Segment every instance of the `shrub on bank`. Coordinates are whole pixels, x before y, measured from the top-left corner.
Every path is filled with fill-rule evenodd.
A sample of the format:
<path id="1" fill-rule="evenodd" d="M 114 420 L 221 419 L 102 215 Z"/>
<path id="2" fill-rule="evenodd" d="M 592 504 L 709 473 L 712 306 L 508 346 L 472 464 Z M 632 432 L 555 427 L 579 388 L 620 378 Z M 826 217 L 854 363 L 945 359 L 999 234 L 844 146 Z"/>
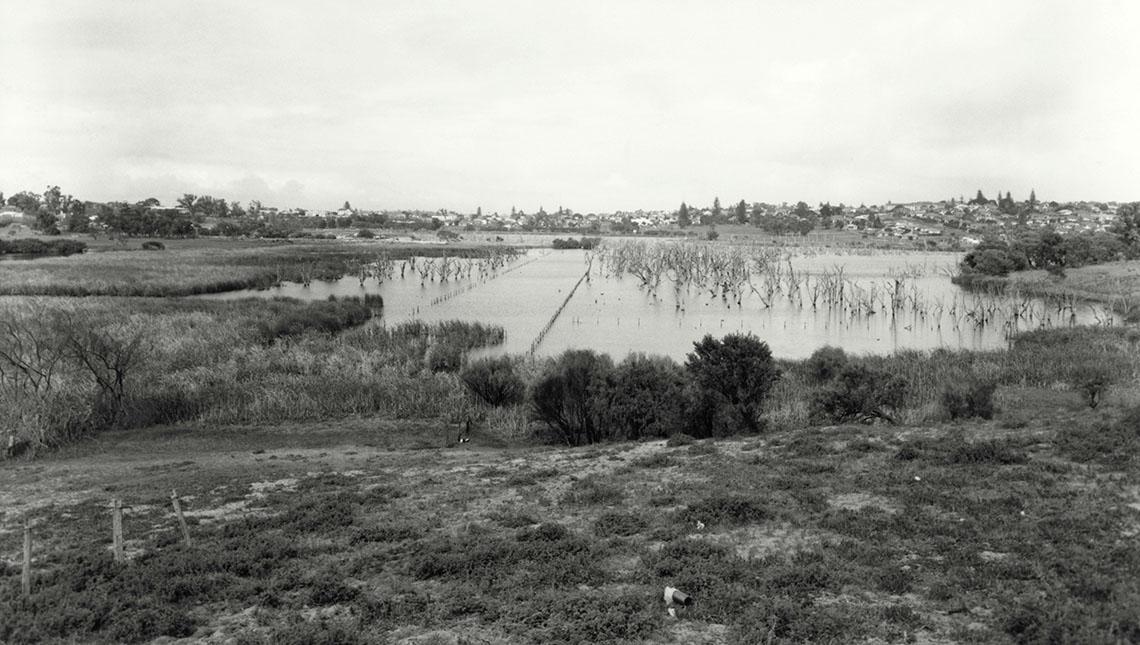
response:
<path id="1" fill-rule="evenodd" d="M 989 381 L 976 381 L 949 384 L 943 391 L 941 402 L 942 408 L 947 417 L 951 419 L 962 419 L 975 418 L 992 419 L 994 412 L 993 396 L 996 389 L 996 383 Z"/>
<path id="2" fill-rule="evenodd" d="M 850 365 L 843 369 L 834 383 L 816 392 L 813 401 L 813 411 L 817 419 L 837 423 L 852 421 L 868 423 L 881 419 L 895 424 L 897 415 L 904 401 L 907 385 L 903 379 L 886 372 L 872 369 L 863 365 Z"/>
<path id="3" fill-rule="evenodd" d="M 491 406 L 499 407 L 518 404 L 524 400 L 526 392 L 526 384 L 516 371 L 514 360 L 508 356 L 481 359 L 470 364 L 461 372 L 460 377 L 470 393 L 479 400 Z"/>
<path id="4" fill-rule="evenodd" d="M 839 375 L 843 368 L 848 364 L 849 360 L 844 350 L 838 347 L 826 346 L 814 351 L 804 364 L 811 380 L 818 384 L 829 382 Z"/>
<path id="5" fill-rule="evenodd" d="M 587 350 L 568 350 L 554 360 L 532 388 L 531 397 L 535 418 L 547 424 L 557 435 L 560 440 L 570 445 L 578 445 L 597 442 L 603 439 L 603 430 L 597 422 L 595 411 L 591 401 L 593 394 L 605 386 L 605 381 L 613 367 L 610 357 Z"/>
<path id="6" fill-rule="evenodd" d="M 667 357 L 652 357 L 641 354 L 631 354 L 619 364 L 606 376 L 604 384 L 600 384 L 593 398 L 594 412 L 601 427 L 605 428 L 608 438 L 634 440 L 650 437 L 667 437 L 681 430 L 685 411 L 684 401 L 685 387 L 684 373 L 676 363 Z"/>
<path id="7" fill-rule="evenodd" d="M 765 399 L 781 375 L 767 344 L 750 334 L 730 334 L 719 340 L 707 335 L 694 345 L 694 351 L 687 356 L 685 367 L 700 391 L 700 400 L 727 410 L 736 431 L 755 432 L 761 428 L 759 416 Z"/>

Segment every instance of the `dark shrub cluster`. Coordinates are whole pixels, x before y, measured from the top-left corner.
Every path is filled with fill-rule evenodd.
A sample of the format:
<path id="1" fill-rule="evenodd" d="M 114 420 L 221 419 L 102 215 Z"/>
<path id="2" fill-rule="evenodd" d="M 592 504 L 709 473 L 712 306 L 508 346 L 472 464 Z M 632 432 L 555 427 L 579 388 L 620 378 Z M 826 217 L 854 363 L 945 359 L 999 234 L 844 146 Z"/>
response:
<path id="1" fill-rule="evenodd" d="M 941 401 L 942 409 L 949 419 L 962 419 L 975 418 L 992 419 L 994 414 L 993 396 L 996 389 L 996 383 L 989 381 L 974 381 L 949 385 L 942 393 Z"/>
<path id="2" fill-rule="evenodd" d="M 559 440 L 574 446 L 606 440 L 672 436 L 681 431 L 699 438 L 758 431 L 764 426 L 760 417 L 764 400 L 781 374 L 766 343 L 749 334 L 731 334 L 720 340 L 708 336 L 696 343 L 683 368 L 669 359 L 632 354 L 615 367 L 609 357 L 587 350 L 569 350 L 554 360 L 530 390 L 535 418 L 547 424 Z"/>
<path id="3" fill-rule="evenodd" d="M 554 239 L 552 243 L 553 248 L 557 250 L 587 249 L 594 249 L 601 241 L 601 237 L 583 237 L 579 239 L 569 238 L 565 239 L 559 238 Z"/>
<path id="4" fill-rule="evenodd" d="M 690 505 L 681 514 L 681 519 L 687 524 L 695 524 L 701 522 L 708 525 L 739 526 L 771 519 L 773 514 L 767 506 L 750 497 L 737 494 L 724 494 L 706 498 Z"/>
<path id="5" fill-rule="evenodd" d="M 834 381 L 817 391 L 812 402 L 813 415 L 818 419 L 838 423 L 853 421 L 868 423 L 881 419 L 895 424 L 895 415 L 902 405 L 906 393 L 907 385 L 903 379 L 887 372 L 856 364 L 852 364 L 843 368 Z"/>
<path id="6" fill-rule="evenodd" d="M 9 240 L 0 240 L 0 255 L 10 254 L 27 255 L 46 255 L 65 256 L 85 252 L 87 248 L 86 244 L 80 241 L 67 239 L 45 240 L 34 238 L 24 238 Z"/>
<path id="7" fill-rule="evenodd" d="M 848 356 L 842 348 L 826 346 L 816 350 L 807 360 L 805 366 L 810 380 L 817 384 L 827 383 L 835 379 L 849 362 Z"/>
<path id="8" fill-rule="evenodd" d="M 608 438 L 622 439 L 659 438 L 670 436 L 681 429 L 685 412 L 685 372 L 675 363 L 666 357 L 649 357 L 642 354 L 631 354 L 611 371 L 595 391 L 592 401 L 600 427 L 605 428 Z"/>
<path id="9" fill-rule="evenodd" d="M 479 400 L 491 406 L 505 406 L 518 404 L 524 400 L 526 392 L 526 384 L 515 368 L 515 361 L 509 356 L 481 359 L 470 364 L 462 370 L 460 377 L 469 392 Z"/>

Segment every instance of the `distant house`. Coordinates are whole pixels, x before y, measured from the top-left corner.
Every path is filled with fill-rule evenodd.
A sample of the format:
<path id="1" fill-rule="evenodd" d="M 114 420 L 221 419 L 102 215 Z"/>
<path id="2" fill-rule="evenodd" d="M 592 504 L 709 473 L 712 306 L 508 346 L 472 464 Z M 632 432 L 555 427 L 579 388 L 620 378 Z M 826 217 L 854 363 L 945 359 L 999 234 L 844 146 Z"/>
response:
<path id="1" fill-rule="evenodd" d="M 154 215 L 161 216 L 169 216 L 190 215 L 190 210 L 182 206 L 170 207 L 158 205 L 147 207 L 148 212 Z"/>
<path id="2" fill-rule="evenodd" d="M 4 206 L 0 208 L 0 222 L 10 223 L 13 222 L 24 222 L 31 221 L 32 218 L 24 213 L 18 208 L 14 206 Z"/>

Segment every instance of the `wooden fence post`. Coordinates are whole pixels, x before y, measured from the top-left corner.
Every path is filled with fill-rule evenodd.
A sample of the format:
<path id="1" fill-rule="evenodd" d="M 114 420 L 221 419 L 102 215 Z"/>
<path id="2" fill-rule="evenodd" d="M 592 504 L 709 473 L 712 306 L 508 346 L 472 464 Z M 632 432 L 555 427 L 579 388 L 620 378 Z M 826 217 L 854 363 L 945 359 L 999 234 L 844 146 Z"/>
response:
<path id="1" fill-rule="evenodd" d="M 171 496 L 172 503 L 180 526 L 184 541 L 187 546 L 191 546 L 191 540 L 187 525 L 183 514 L 179 499 L 177 495 L 176 489 L 172 489 Z"/>
<path id="2" fill-rule="evenodd" d="M 122 504 L 121 500 L 117 498 L 113 500 L 113 538 L 114 562 L 121 563 L 124 559 L 123 541 L 122 518 Z"/>
<path id="3" fill-rule="evenodd" d="M 30 598 L 31 592 L 31 569 L 32 547 L 32 538 L 30 520 L 26 518 L 24 523 L 23 544 L 23 560 L 21 582 L 23 595 Z"/>

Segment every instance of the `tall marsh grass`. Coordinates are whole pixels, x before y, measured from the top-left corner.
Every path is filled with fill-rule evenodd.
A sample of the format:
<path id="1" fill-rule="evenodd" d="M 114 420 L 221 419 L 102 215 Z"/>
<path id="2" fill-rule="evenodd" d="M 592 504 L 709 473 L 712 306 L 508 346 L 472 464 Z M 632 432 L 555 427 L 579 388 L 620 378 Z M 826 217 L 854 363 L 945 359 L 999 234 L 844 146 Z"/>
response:
<path id="1" fill-rule="evenodd" d="M 439 347 L 461 348 L 460 361 L 468 349 L 502 342 L 502 328 L 454 321 L 432 324 L 413 322 L 389 328 L 372 319 L 372 310 L 361 301 L 301 302 L 287 299 L 234 301 L 96 298 L 85 299 L 53 298 L 20 299 L 0 297 L 0 315 L 25 318 L 47 310 L 67 314 L 82 313 L 93 328 L 114 329 L 121 335 L 141 334 L 144 339 L 143 358 L 127 376 L 127 398 L 119 425 L 126 427 L 193 421 L 217 424 L 267 424 L 376 414 L 398 418 L 463 418 L 472 408 L 457 374 L 431 369 L 430 358 Z M 92 390 L 79 375 L 61 373 L 52 392 L 31 392 L 5 380 L 0 385 L 0 423 L 47 447 L 66 442 L 69 428 L 90 406 Z"/>

